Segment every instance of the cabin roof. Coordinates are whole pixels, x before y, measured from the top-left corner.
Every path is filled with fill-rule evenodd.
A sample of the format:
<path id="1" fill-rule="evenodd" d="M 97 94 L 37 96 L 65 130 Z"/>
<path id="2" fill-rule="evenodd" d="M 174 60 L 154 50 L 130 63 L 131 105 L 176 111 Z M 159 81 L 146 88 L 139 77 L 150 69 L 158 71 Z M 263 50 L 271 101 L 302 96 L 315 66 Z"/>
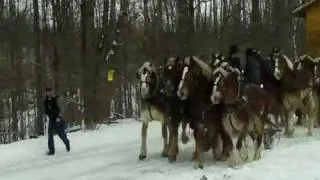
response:
<path id="1" fill-rule="evenodd" d="M 306 11 L 307 10 L 313 5 L 317 2 L 320 1 L 320 0 L 310 0 L 310 1 L 301 5 L 294 10 L 292 12 L 294 16 L 301 17 L 305 17 Z"/>

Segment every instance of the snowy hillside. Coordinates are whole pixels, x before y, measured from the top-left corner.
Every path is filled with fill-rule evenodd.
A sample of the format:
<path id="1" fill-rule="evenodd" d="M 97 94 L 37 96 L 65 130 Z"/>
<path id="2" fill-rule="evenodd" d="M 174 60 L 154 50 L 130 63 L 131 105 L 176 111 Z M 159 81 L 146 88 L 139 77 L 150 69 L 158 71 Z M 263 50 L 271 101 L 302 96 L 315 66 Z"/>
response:
<path id="1" fill-rule="evenodd" d="M 160 157 L 162 142 L 160 132 L 160 124 L 156 122 L 150 124 L 148 142 L 148 156 L 146 160 L 142 162 L 138 161 L 138 156 L 140 144 L 140 123 L 135 121 L 128 120 L 123 123 L 110 126 L 106 126 L 94 132 L 80 132 L 69 134 L 71 142 L 71 152 L 67 153 L 59 138 L 55 136 L 56 148 L 56 155 L 48 157 L 44 155 L 47 149 L 47 137 L 23 141 L 7 145 L 0 145 L 0 180 L 107 180 L 105 179 L 115 180 L 200 180 L 204 174 L 208 180 L 289 180 L 311 180 L 320 179 L 320 132 L 317 130 L 314 137 L 306 137 L 304 132 L 300 130 L 296 138 L 290 140 L 282 138 L 279 144 L 272 151 L 263 151 L 262 160 L 248 164 L 239 169 L 232 169 L 227 167 L 226 163 L 221 162 L 217 163 L 212 160 L 211 153 L 206 153 L 205 170 L 195 170 L 193 166 L 193 162 L 190 161 L 193 149 L 193 141 L 185 145 L 180 145 L 180 152 L 176 164 L 169 164 L 167 160 Z"/>

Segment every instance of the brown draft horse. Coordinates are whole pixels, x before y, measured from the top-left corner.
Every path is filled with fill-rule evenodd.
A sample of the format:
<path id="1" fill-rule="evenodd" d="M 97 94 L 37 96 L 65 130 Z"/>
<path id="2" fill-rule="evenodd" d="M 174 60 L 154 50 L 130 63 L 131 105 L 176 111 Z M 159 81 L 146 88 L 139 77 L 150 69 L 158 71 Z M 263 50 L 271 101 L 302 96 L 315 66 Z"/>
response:
<path id="1" fill-rule="evenodd" d="M 161 68 L 163 69 L 162 76 L 163 85 L 162 89 L 163 93 L 167 100 L 171 103 L 173 107 L 170 108 L 170 111 L 174 114 L 176 114 L 177 118 L 180 118 L 181 114 L 182 114 L 181 107 L 180 99 L 178 98 L 177 93 L 176 94 L 178 88 L 183 69 L 183 64 L 182 60 L 178 57 L 170 57 L 165 59 L 165 65 Z M 181 139 L 183 144 L 184 144 L 188 143 L 189 139 L 189 138 L 186 133 L 186 129 L 187 123 L 184 121 L 181 122 L 182 126 L 182 130 Z"/>
<path id="2" fill-rule="evenodd" d="M 196 167 L 203 168 L 202 158 L 199 157 L 200 144 L 200 140 L 205 137 L 205 133 L 203 123 L 202 121 L 203 117 L 203 112 L 210 104 L 210 100 L 209 100 L 212 83 L 211 81 L 212 71 L 211 67 L 203 61 L 193 55 L 192 57 L 186 57 L 184 60 L 184 64 L 182 76 L 180 81 L 179 86 L 177 93 L 179 97 L 183 104 L 183 112 L 187 119 L 188 117 L 190 127 L 194 130 L 194 137 L 196 142 L 195 149 L 195 153 Z M 169 155 L 170 157 L 170 150 Z"/>
<path id="3" fill-rule="evenodd" d="M 308 135 L 312 135 L 313 123 L 313 114 L 312 110 L 314 105 L 311 103 L 305 103 L 308 102 L 312 102 L 313 96 L 312 89 L 313 86 L 312 73 L 305 69 L 294 68 L 294 64 L 286 56 L 282 56 L 282 58 L 275 60 L 275 64 L 279 64 L 275 66 L 275 72 L 279 72 L 276 77 L 282 82 L 282 90 L 281 97 L 285 112 L 286 119 L 285 120 L 285 133 L 287 137 L 293 137 L 294 130 L 294 126 L 298 120 L 295 115 L 297 110 L 300 110 L 305 116 L 306 121 L 308 125 Z"/>
<path id="4" fill-rule="evenodd" d="M 318 125 L 318 121 L 314 121 L 315 120 L 320 117 L 319 103 L 320 83 L 320 58 L 313 58 L 309 56 L 305 55 L 304 55 L 300 57 L 296 63 L 296 67 L 298 71 L 303 69 L 312 73 L 313 88 L 312 89 L 310 95 L 314 98 L 309 98 L 305 99 L 304 103 L 310 105 L 310 108 L 308 108 L 310 115 L 309 119 L 310 118 L 314 118 L 313 123 L 314 122 L 314 123 Z M 309 125 L 312 126 L 312 124 Z"/>
<path id="5" fill-rule="evenodd" d="M 248 134 L 254 139 L 256 139 L 256 145 L 255 149 L 254 160 L 257 160 L 261 158 L 261 147 L 265 121 L 270 107 L 270 103 L 268 99 L 268 93 L 257 85 L 247 85 L 246 89 L 248 101 L 246 104 L 239 104 L 237 100 L 239 95 L 239 89 L 240 71 L 237 69 L 229 66 L 225 68 L 220 67 L 216 69 L 213 74 L 214 78 L 213 77 L 214 84 L 212 89 L 211 102 L 214 104 L 221 104 L 225 105 L 222 120 L 222 126 L 227 134 L 227 138 L 224 143 L 224 156 L 228 157 L 229 164 L 232 168 L 239 165 L 243 162 L 240 158 L 240 151 L 244 139 Z M 234 142 L 232 137 L 236 137 Z M 248 156 L 244 158 L 248 161 Z"/>
<path id="6" fill-rule="evenodd" d="M 140 152 L 139 157 L 140 160 L 144 160 L 147 155 L 147 147 L 146 143 L 147 135 L 147 131 L 149 122 L 156 120 L 162 122 L 163 149 L 162 154 L 163 157 L 167 157 L 168 151 L 167 133 L 167 129 L 168 117 L 167 117 L 165 101 L 163 97 L 160 92 L 159 85 L 160 87 L 160 80 L 159 73 L 155 65 L 150 62 L 145 62 L 139 69 L 137 73 L 137 79 L 139 80 L 141 100 L 141 113 L 142 125 L 141 136 L 142 136 Z"/>
<path id="7" fill-rule="evenodd" d="M 182 108 L 182 104 L 176 93 L 177 92 L 183 68 L 183 64 L 181 60 L 177 57 L 171 57 L 165 59 L 165 64 L 162 68 L 161 78 L 163 82 L 163 85 L 161 90 L 165 98 L 170 118 L 168 123 L 170 132 L 169 141 L 169 162 L 173 162 L 176 161 L 176 156 L 178 152 L 178 144 L 174 144 L 174 138 L 178 136 L 178 127 L 181 122 L 182 126 L 182 130 L 181 139 L 184 145 L 190 140 L 186 134 L 186 126 L 187 124 L 185 120 L 183 120 Z"/>

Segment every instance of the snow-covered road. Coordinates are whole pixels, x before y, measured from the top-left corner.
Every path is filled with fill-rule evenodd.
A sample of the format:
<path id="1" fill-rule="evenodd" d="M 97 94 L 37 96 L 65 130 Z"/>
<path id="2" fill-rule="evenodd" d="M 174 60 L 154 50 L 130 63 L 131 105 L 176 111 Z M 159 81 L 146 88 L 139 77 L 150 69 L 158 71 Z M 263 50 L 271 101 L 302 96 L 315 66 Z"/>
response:
<path id="1" fill-rule="evenodd" d="M 206 153 L 205 170 L 195 170 L 193 162 L 190 161 L 193 149 L 193 140 L 186 145 L 180 145 L 180 152 L 176 164 L 169 164 L 167 160 L 160 157 L 162 145 L 162 141 L 160 133 L 160 124 L 156 122 L 150 124 L 148 140 L 148 158 L 144 161 L 138 161 L 138 156 L 140 144 L 140 123 L 132 120 L 125 120 L 124 123 L 109 126 L 105 126 L 96 131 L 80 132 L 69 134 L 71 142 L 71 152 L 67 153 L 61 141 L 55 136 L 56 150 L 56 155 L 48 157 L 44 155 L 47 149 L 47 137 L 23 141 L 7 145 L 0 145 L 0 180 L 103 180 L 107 179 L 114 180 L 164 180 L 200 180 L 202 176 L 206 176 L 208 180 L 282 180 L 313 180 L 320 179 L 320 131 L 316 130 L 314 137 L 307 137 L 305 132 L 299 128 L 298 135 L 293 139 L 282 138 L 279 144 L 271 151 L 263 151 L 262 160 L 244 165 L 241 169 L 231 169 L 223 162 L 214 162 L 210 153 Z"/>

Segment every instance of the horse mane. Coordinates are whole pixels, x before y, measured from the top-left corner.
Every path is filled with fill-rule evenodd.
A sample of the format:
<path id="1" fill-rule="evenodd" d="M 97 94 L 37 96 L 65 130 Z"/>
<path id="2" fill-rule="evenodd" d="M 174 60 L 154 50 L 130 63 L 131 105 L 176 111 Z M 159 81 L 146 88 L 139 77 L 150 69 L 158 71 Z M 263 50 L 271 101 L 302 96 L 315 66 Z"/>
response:
<path id="1" fill-rule="evenodd" d="M 138 71 L 140 74 L 145 67 L 148 71 L 154 72 L 157 72 L 157 68 L 152 63 L 148 61 L 144 62 L 142 66 L 138 69 Z"/>
<path id="2" fill-rule="evenodd" d="M 231 66 L 230 65 L 230 70 L 233 72 L 237 73 L 237 75 L 241 75 L 241 73 L 239 69 L 238 68 L 234 68 Z"/>
<path id="3" fill-rule="evenodd" d="M 230 65 L 229 64 L 228 62 L 222 62 L 220 65 L 220 67 L 224 68 Z"/>
<path id="4" fill-rule="evenodd" d="M 202 73 L 209 81 L 211 78 L 211 76 L 213 71 L 211 67 L 206 63 L 202 60 L 195 56 L 192 56 L 192 60 L 198 64 L 202 71 Z"/>
<path id="5" fill-rule="evenodd" d="M 308 55 L 303 55 L 299 57 L 299 62 L 300 62 L 308 60 L 312 62 L 313 63 L 319 63 L 320 61 L 320 57 L 318 57 L 314 58 Z"/>
<path id="6" fill-rule="evenodd" d="M 283 57 L 285 61 L 287 64 L 288 68 L 292 71 L 294 70 L 294 65 L 292 61 L 285 55 L 283 55 Z"/>
<path id="7" fill-rule="evenodd" d="M 221 67 L 216 68 L 213 72 L 213 75 L 217 75 L 215 74 L 220 73 L 225 77 L 229 75 L 229 72 L 224 68 L 220 66 Z"/>
<path id="8" fill-rule="evenodd" d="M 315 59 L 314 57 L 314 62 L 316 63 L 320 63 L 320 57 L 316 57 Z"/>

